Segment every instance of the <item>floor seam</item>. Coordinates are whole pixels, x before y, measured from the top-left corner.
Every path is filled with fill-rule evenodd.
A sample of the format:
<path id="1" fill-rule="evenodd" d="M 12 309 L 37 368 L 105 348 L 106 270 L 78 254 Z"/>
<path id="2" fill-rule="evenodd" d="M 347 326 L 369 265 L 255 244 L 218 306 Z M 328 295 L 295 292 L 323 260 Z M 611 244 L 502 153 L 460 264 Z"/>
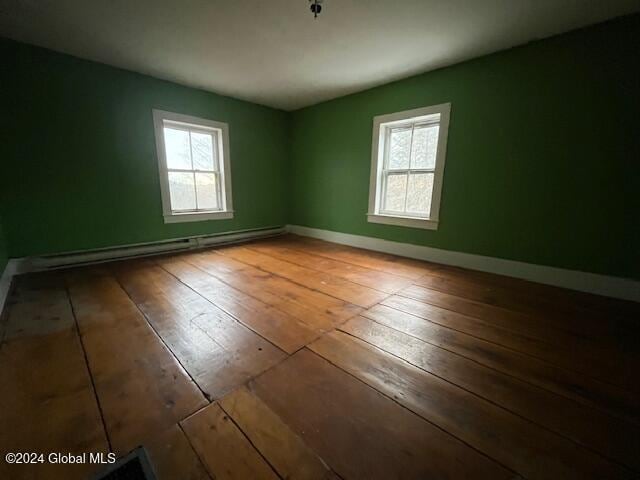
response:
<path id="1" fill-rule="evenodd" d="M 154 265 L 172 277 L 181 284 L 188 288 L 201 298 L 230 317 L 239 324 L 251 331 L 270 344 L 282 352 L 288 354 L 287 352 L 250 326 L 243 322 L 234 315 L 196 290 L 196 289 L 186 283 L 176 275 L 169 271 L 162 265 L 154 261 Z M 235 288 L 229 285 L 229 288 Z"/>
<path id="2" fill-rule="evenodd" d="M 242 246 L 254 252 L 268 256 L 276 260 L 283 261 L 302 268 L 306 268 L 325 275 L 329 275 L 362 287 L 368 288 L 384 294 L 394 294 L 409 286 L 397 288 L 394 292 L 390 292 L 357 282 L 348 278 L 311 267 L 273 255 L 252 247 L 257 242 L 253 242 Z M 347 263 L 339 260 L 329 259 L 326 257 L 320 257 L 320 258 L 348 265 L 352 265 L 375 273 L 397 277 L 411 283 L 413 286 L 413 280 L 404 278 L 394 274 Z M 320 256 L 307 252 L 306 255 L 319 257 Z M 299 252 L 298 250 L 290 249 L 295 252 Z M 280 247 L 286 249 L 287 247 Z"/>
<path id="3" fill-rule="evenodd" d="M 181 368 L 201 393 L 207 402 L 212 403 L 211 395 L 203 390 L 167 343 L 161 336 L 145 313 L 133 299 L 115 274 L 110 271 L 110 275 L 132 303 L 145 321 L 149 326 L 156 336 L 175 360 Z"/>
<path id="4" fill-rule="evenodd" d="M 282 475 L 280 474 L 274 466 L 267 458 L 257 447 L 252 440 L 244 431 L 238 424 L 234 418 L 226 411 L 222 404 L 218 402 L 218 405 L 224 414 L 233 424 L 239 431 L 249 443 L 252 447 L 271 469 L 275 474 L 278 478 L 283 479 Z"/>
<path id="5" fill-rule="evenodd" d="M 176 423 L 178 427 L 184 436 L 189 446 L 196 456 L 199 462 L 211 480 L 215 480 L 216 476 L 211 472 L 209 470 L 206 464 L 202 459 L 200 455 L 194 446 L 181 424 L 182 420 Z M 205 408 L 207 407 L 202 407 Z"/>
<path id="6" fill-rule="evenodd" d="M 69 304 L 74 321 L 75 328 L 83 354 L 85 365 L 91 382 L 92 388 L 100 416 L 103 428 L 109 449 L 110 452 L 114 452 L 109 432 L 107 428 L 104 412 L 99 398 L 93 374 L 89 363 L 88 356 L 81 331 L 80 332 L 79 322 L 77 317 L 70 290 L 65 279 L 64 281 L 65 285 L 65 290 L 68 304 Z"/>
<path id="7" fill-rule="evenodd" d="M 427 274 L 422 274 L 418 277 L 408 276 L 390 272 L 386 270 L 379 269 L 375 269 L 370 267 L 366 267 L 362 265 L 352 262 L 350 262 L 316 252 L 310 252 L 304 249 L 293 247 L 286 247 L 304 253 L 310 253 L 317 256 L 328 259 L 342 262 L 349 265 L 352 265 L 376 271 L 390 274 L 399 277 L 404 278 L 413 282 Z M 336 244 L 348 248 L 357 248 L 342 244 Z M 375 253 L 385 253 L 381 252 L 373 251 Z M 333 243 L 326 241 L 322 241 L 328 243 Z M 307 238 L 313 238 L 311 237 L 304 237 Z"/>
<path id="8" fill-rule="evenodd" d="M 359 305 L 347 300 L 335 296 L 317 289 L 317 288 L 307 286 L 284 276 L 278 273 L 272 272 L 261 267 L 253 265 L 244 261 L 240 260 L 221 252 L 216 252 L 217 254 L 227 256 L 227 257 L 243 264 L 259 270 L 268 274 L 273 275 L 315 292 L 322 294 L 340 301 L 360 308 L 367 309 L 372 307 L 394 294 L 388 294 L 372 289 L 369 287 L 364 287 L 353 282 L 336 277 L 341 280 L 363 288 L 368 288 L 376 292 L 385 294 L 386 297 L 371 305 Z M 305 268 L 290 262 L 286 262 L 299 268 Z M 284 261 L 274 257 L 268 256 L 275 260 Z M 322 273 L 316 270 L 310 269 L 315 272 Z M 324 275 L 330 275 L 329 273 Z"/>

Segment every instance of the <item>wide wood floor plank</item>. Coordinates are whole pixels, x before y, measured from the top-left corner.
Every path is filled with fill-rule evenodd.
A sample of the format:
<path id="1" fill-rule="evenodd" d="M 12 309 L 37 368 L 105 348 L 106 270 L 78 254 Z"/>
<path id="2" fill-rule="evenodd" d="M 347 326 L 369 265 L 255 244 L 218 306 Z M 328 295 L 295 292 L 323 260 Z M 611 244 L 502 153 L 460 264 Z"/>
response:
<path id="1" fill-rule="evenodd" d="M 615 368 L 622 365 L 626 367 L 634 362 L 640 366 L 640 354 L 633 336 L 626 336 L 615 340 L 603 336 L 595 337 L 585 332 L 573 332 L 560 321 L 554 324 L 517 312 L 470 300 L 415 285 L 398 293 L 406 297 L 480 319 L 485 322 L 493 324 L 505 329 L 520 333 L 566 349 L 571 349 L 572 354 L 581 359 L 591 358 L 604 365 L 616 374 Z M 631 385 L 637 382 L 629 382 L 629 371 L 622 370 L 620 376 L 617 380 Z"/>
<path id="2" fill-rule="evenodd" d="M 239 261 L 284 278 L 309 288 L 362 307 L 369 307 L 383 300 L 388 294 L 347 281 L 343 279 L 285 261 L 257 252 L 245 247 L 228 247 L 219 250 L 219 252 Z"/>
<path id="3" fill-rule="evenodd" d="M 640 303 L 592 294 L 584 292 L 562 288 L 508 276 L 449 266 L 443 266 L 431 273 L 448 279 L 478 282 L 488 288 L 492 288 L 513 293 L 532 295 L 557 308 L 567 308 L 571 310 L 595 311 L 610 314 L 618 315 L 622 318 L 626 317 L 637 318 L 640 313 Z"/>
<path id="4" fill-rule="evenodd" d="M 390 294 L 407 287 L 411 285 L 411 280 L 400 276 L 340 261 L 285 247 L 277 239 L 257 242 L 246 245 L 248 248 L 279 259 L 307 268 L 323 272 L 349 281 L 367 287 Z"/>
<path id="5" fill-rule="evenodd" d="M 640 419 L 636 396 L 629 392 L 570 371 L 565 370 L 514 351 L 469 335 L 449 329 L 415 316 L 383 305 L 379 305 L 365 312 L 363 316 L 474 360 L 495 369 L 578 401 L 604 410 L 612 414 L 637 423 Z"/>
<path id="6" fill-rule="evenodd" d="M 539 427 L 466 391 L 355 338 L 339 332 L 331 332 L 309 346 L 310 349 L 438 426 L 528 479 L 539 479 L 630 478 L 630 472 L 615 465 L 565 439 Z"/>
<path id="7" fill-rule="evenodd" d="M 223 398 L 219 403 L 223 409 L 233 420 L 261 453 L 275 469 L 282 478 L 309 479 L 334 479 L 338 478 L 322 460 L 266 405 L 249 390 L 245 387 L 241 387 Z"/>
<path id="8" fill-rule="evenodd" d="M 598 379 L 632 389 L 637 388 L 635 377 L 636 368 L 639 364 L 629 355 L 615 350 L 603 348 L 599 345 L 594 345 L 588 340 L 581 339 L 566 333 L 545 327 L 527 319 L 514 318 L 508 315 L 491 315 L 490 312 L 480 318 L 467 315 L 432 304 L 401 296 L 393 296 L 382 301 L 383 305 L 423 318 L 430 321 L 533 356 L 558 366 L 579 372 Z M 447 305 L 448 298 L 435 294 L 433 302 Z M 453 309 L 460 302 L 454 301 Z"/>
<path id="9" fill-rule="evenodd" d="M 277 239 L 286 247 L 344 262 L 380 271 L 415 280 L 428 273 L 441 267 L 438 265 L 374 251 L 361 249 L 348 246 L 295 235 L 288 235 Z"/>
<path id="10" fill-rule="evenodd" d="M 400 478 L 452 478 L 498 479 L 514 478 L 512 473 L 457 440 L 304 348 L 288 359 L 251 382 L 251 390 L 316 452 L 324 459 L 340 477 L 347 479 L 356 478 L 379 479 Z"/>
<path id="11" fill-rule="evenodd" d="M 287 235 L 278 239 L 285 246 L 364 266 L 378 269 L 417 280 L 425 274 L 450 279 L 478 282 L 486 287 L 498 287 L 514 293 L 525 292 L 557 307 L 579 308 L 583 311 L 597 310 L 608 315 L 616 313 L 630 324 L 637 330 L 640 326 L 637 321 L 640 311 L 639 303 L 576 291 L 502 275 L 406 258 L 324 241 L 308 237 L 293 235 Z"/>
<path id="12" fill-rule="evenodd" d="M 513 330 L 553 342 L 557 335 L 562 335 L 566 338 L 570 335 L 576 338 L 580 338 L 585 342 L 590 342 L 589 336 L 585 334 L 577 334 L 567 331 L 561 323 L 551 327 L 545 322 L 521 313 L 486 304 L 417 285 L 413 285 L 401 291 L 399 295 L 443 308 L 498 324 L 504 328 Z"/>
<path id="13" fill-rule="evenodd" d="M 151 328 L 137 308 L 113 277 L 77 272 L 69 276 L 71 299 L 79 326 L 112 447 L 118 455 L 127 453 L 150 437 L 168 428 L 208 403 L 198 388 Z"/>
<path id="14" fill-rule="evenodd" d="M 436 274 L 426 275 L 415 281 L 416 285 L 462 297 L 467 299 L 526 314 L 546 323 L 555 328 L 561 325 L 564 329 L 581 335 L 588 334 L 593 337 L 600 338 L 604 336 L 618 343 L 625 335 L 639 327 L 637 319 L 619 318 L 619 315 L 610 311 L 605 312 L 581 308 L 581 304 L 574 302 L 560 302 L 547 299 L 545 295 L 533 294 L 529 291 L 490 285 L 477 280 L 473 281 L 474 277 L 464 278 L 452 278 L 440 276 L 441 270 Z"/>
<path id="15" fill-rule="evenodd" d="M 288 353 L 292 353 L 299 349 L 316 338 L 323 332 L 319 329 L 314 329 L 292 316 L 232 287 L 192 265 L 177 258 L 168 257 L 156 261 L 160 266 L 205 298 L 272 343 Z"/>
<path id="16" fill-rule="evenodd" d="M 577 402 L 532 385 L 431 344 L 363 317 L 358 316 L 342 325 L 339 329 L 399 357 L 420 368 L 488 400 L 529 420 L 562 435 L 630 468 L 640 471 L 640 428 Z"/>
<path id="17" fill-rule="evenodd" d="M 55 464 L 45 463 L 10 465 L 5 462 L 4 455 L 9 452 L 32 452 L 47 455 L 52 452 L 79 454 L 86 452 L 108 453 L 109 447 L 69 301 L 64 286 L 64 280 L 57 275 L 49 275 L 46 282 L 34 284 L 33 277 L 19 277 L 14 280 L 14 292 L 7 305 L 4 337 L 0 349 L 0 383 L 4 392 L 0 396 L 0 451 L 3 457 L 0 461 L 0 479 L 30 479 L 34 478 L 63 479 L 85 478 L 100 467 L 90 464 Z"/>
<path id="18" fill-rule="evenodd" d="M 146 262 L 132 265 L 114 267 L 117 278 L 131 298 L 136 303 L 159 334 L 210 400 L 218 398 L 285 358 L 286 354 L 275 346 L 196 293 L 160 267 Z"/>
<path id="19" fill-rule="evenodd" d="M 285 312 L 314 329 L 328 331 L 360 312 L 362 308 L 299 285 L 283 278 L 255 268 L 213 251 L 196 254 L 179 257 L 191 264 L 214 276 L 229 285 L 277 309 Z"/>
<path id="20" fill-rule="evenodd" d="M 604 349 L 613 350 L 619 349 L 625 352 L 638 354 L 638 347 L 628 338 L 619 334 L 612 335 L 606 334 L 595 335 L 586 328 L 582 330 L 571 326 L 563 319 L 558 319 L 554 322 L 550 319 L 546 319 L 537 314 L 533 316 L 519 312 L 472 300 L 434 290 L 418 285 L 414 285 L 403 290 L 398 294 L 411 298 L 479 318 L 498 322 L 507 327 L 538 336 L 546 335 L 547 341 L 552 341 L 560 335 L 580 340 L 587 347 L 596 351 Z"/>
<path id="21" fill-rule="evenodd" d="M 218 404 L 214 403 L 203 409 L 181 422 L 182 427 L 193 446 L 213 478 L 223 480 L 270 479 L 278 479 L 278 477 L 268 464 Z"/>

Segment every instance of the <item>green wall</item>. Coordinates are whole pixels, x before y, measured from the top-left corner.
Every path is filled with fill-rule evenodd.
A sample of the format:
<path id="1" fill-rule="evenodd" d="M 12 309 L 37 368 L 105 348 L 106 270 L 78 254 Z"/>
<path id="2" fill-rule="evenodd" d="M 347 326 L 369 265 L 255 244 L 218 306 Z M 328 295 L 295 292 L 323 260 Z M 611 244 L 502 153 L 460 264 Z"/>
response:
<path id="1" fill-rule="evenodd" d="M 12 257 L 86 249 L 159 240 L 201 234 L 286 224 L 287 171 L 289 114 L 284 112 L 182 86 L 14 42 L 0 39 L 0 57 L 3 63 L 0 75 L 0 99 L 2 103 L 0 155 L 0 206 Z M 235 219 L 164 225 L 152 117 L 152 107 L 229 123 L 234 207 Z"/>
<path id="2" fill-rule="evenodd" d="M 640 38 L 640 16 L 636 15 L 538 42 L 421 75 L 297 111 L 292 118 L 290 223 L 458 251 L 625 277 L 640 278 L 640 236 L 638 216 L 640 209 L 640 134 L 637 129 L 640 112 L 639 52 Z M 452 107 L 439 230 L 431 231 L 366 223 L 371 153 L 372 117 L 389 113 L 451 101 Z"/>

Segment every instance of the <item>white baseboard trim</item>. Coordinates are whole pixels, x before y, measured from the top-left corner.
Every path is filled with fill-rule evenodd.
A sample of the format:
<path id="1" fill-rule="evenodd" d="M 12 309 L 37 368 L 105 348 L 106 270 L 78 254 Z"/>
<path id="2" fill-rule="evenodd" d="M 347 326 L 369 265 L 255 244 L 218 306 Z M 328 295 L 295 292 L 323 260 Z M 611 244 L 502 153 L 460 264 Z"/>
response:
<path id="1" fill-rule="evenodd" d="M 280 235 L 287 232 L 286 227 L 282 226 L 264 228 L 172 239 L 154 242 L 118 246 L 118 247 L 91 250 L 76 251 L 53 255 L 10 259 L 0 279 L 0 314 L 1 314 L 10 290 L 12 280 L 15 275 L 26 273 L 102 263 L 110 261 L 131 258 L 138 258 L 175 252 L 192 250 L 217 245 L 229 244 Z"/>
<path id="2" fill-rule="evenodd" d="M 508 276 L 564 288 L 622 299 L 640 302 L 640 281 L 528 263 L 447 250 L 398 242 L 295 225 L 288 225 L 287 230 L 292 233 L 324 240 L 331 242 L 437 263 Z"/>
<path id="3" fill-rule="evenodd" d="M 0 320 L 3 310 L 3 309 L 9 294 L 13 277 L 18 274 L 21 267 L 21 262 L 17 259 L 9 259 L 5 268 L 0 277 Z"/>

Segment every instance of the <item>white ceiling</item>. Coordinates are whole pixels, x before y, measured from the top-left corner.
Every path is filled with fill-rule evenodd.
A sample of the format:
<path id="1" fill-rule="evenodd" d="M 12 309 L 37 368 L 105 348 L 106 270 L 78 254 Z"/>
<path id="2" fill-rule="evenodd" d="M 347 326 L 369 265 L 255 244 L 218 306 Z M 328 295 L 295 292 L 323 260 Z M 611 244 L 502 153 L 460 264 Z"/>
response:
<path id="1" fill-rule="evenodd" d="M 398 79 L 636 11 L 640 9 L 639 0 L 324 0 L 323 11 L 316 21 L 310 12 L 307 0 L 0 0 L 0 35 L 14 39 L 183 84 L 287 110 L 292 110 Z"/>

